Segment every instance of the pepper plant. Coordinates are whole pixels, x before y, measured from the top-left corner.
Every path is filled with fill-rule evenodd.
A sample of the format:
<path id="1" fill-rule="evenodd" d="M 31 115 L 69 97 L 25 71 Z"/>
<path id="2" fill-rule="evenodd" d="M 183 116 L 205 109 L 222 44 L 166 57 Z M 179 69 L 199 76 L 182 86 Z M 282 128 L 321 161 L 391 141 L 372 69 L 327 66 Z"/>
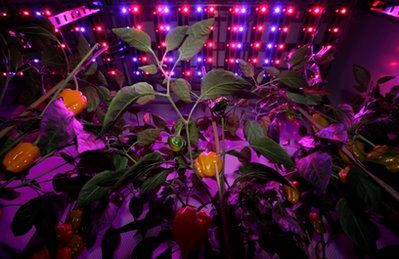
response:
<path id="1" fill-rule="evenodd" d="M 122 233 L 133 232 L 138 241 L 132 245 L 131 256 L 135 258 L 168 257 L 178 253 L 184 258 L 193 257 L 260 258 L 276 256 L 283 257 L 326 258 L 333 247 L 352 241 L 346 252 L 371 256 L 386 255 L 390 249 L 376 249 L 380 230 L 388 228 L 395 230 L 397 210 L 392 204 L 399 202 L 397 175 L 399 160 L 397 128 L 398 108 L 398 88 L 394 87 L 389 94 L 382 96 L 378 87 L 394 77 L 382 77 L 373 84 L 369 71 L 355 64 L 354 71 L 359 96 L 354 105 L 331 105 L 322 86 L 323 78 L 319 68 L 332 60 L 332 48 L 323 48 L 316 53 L 311 45 L 293 51 L 288 57 L 289 70 L 282 71 L 270 66 L 258 72 L 250 63 L 240 59 L 242 77 L 222 69 L 209 70 L 202 78 L 200 92 L 196 93 L 186 79 L 173 77 L 173 72 L 180 62 L 190 60 L 200 51 L 212 29 L 214 19 L 207 19 L 188 26 L 178 26 L 167 34 L 165 52 L 160 60 L 152 48 L 149 34 L 132 28 L 114 28 L 116 36 L 131 47 L 151 55 L 153 64 L 139 68 L 154 76 L 155 86 L 145 81 L 122 87 L 111 99 L 108 92 L 86 77 L 89 69 L 95 70 L 89 62 L 96 53 L 97 45 L 87 49 L 75 68 L 40 101 L 35 119 L 38 123 L 25 127 L 15 119 L 1 128 L 3 146 L 1 152 L 4 167 L 3 180 L 0 188 L 1 198 L 16 199 L 21 188 L 34 188 L 39 194 L 19 207 L 12 219 L 11 229 L 15 236 L 25 235 L 34 225 L 36 230 L 31 240 L 21 254 L 37 258 L 62 256 L 66 258 L 77 257 L 86 249 L 88 254 L 98 241 L 104 258 L 113 258 L 122 243 Z M 34 133 L 39 136 L 33 145 L 39 150 L 42 162 L 48 156 L 59 156 L 74 169 L 53 175 L 51 170 L 35 178 L 29 178 L 29 167 L 33 165 L 38 152 L 19 151 L 24 140 Z M 156 98 L 165 98 L 179 117 L 174 121 L 143 110 Z M 171 52 L 176 52 L 178 57 L 171 70 L 165 71 L 164 59 Z M 43 192 L 40 177 L 51 174 L 52 190 Z M 114 219 L 129 212 L 130 223 L 115 225 Z M 79 92 L 79 81 L 97 90 Z M 387 127 L 379 128 L 375 125 L 381 118 Z M 239 163 L 238 168 L 231 169 L 231 160 Z M 89 76 L 103 77 L 90 70 Z M 142 115 L 142 120 L 136 119 L 134 115 Z"/>

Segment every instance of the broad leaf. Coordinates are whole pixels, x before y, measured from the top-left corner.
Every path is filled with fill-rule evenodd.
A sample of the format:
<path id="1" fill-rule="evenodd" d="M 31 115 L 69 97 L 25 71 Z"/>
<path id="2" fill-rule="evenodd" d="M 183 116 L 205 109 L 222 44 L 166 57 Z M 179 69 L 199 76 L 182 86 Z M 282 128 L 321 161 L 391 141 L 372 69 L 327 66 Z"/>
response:
<path id="1" fill-rule="evenodd" d="M 120 179 L 117 185 L 121 184 L 123 182 L 128 179 L 132 178 L 134 180 L 136 179 L 145 177 L 149 172 L 155 168 L 159 167 L 164 161 L 163 157 L 158 153 L 149 153 L 142 157 L 139 161 L 127 170 L 126 171 Z"/>
<path id="2" fill-rule="evenodd" d="M 188 36 L 187 37 L 182 44 L 179 49 L 179 59 L 182 60 L 188 61 L 200 51 L 207 40 L 211 31 L 211 27 L 213 26 L 215 19 L 213 18 L 200 21 L 190 26 L 187 31 Z"/>
<path id="3" fill-rule="evenodd" d="M 288 167 L 293 167 L 294 163 L 290 157 L 282 147 L 277 143 L 271 139 L 265 136 L 263 129 L 261 125 L 257 123 L 248 121 L 245 126 L 244 132 L 247 139 L 253 149 L 268 159 L 273 163 L 282 164 Z"/>
<path id="4" fill-rule="evenodd" d="M 343 198 L 338 201 L 336 208 L 339 215 L 340 223 L 343 230 L 352 240 L 355 244 L 365 252 L 372 255 L 376 249 L 376 241 L 378 238 L 378 231 L 375 225 L 363 215 L 361 215 L 356 211 L 349 207 L 348 201 Z"/>
<path id="5" fill-rule="evenodd" d="M 142 131 L 137 134 L 137 144 L 144 146 L 147 145 L 151 144 L 159 137 L 160 133 L 163 130 L 159 129 L 150 128 Z"/>
<path id="6" fill-rule="evenodd" d="M 283 84 L 289 87 L 294 88 L 299 88 L 308 86 L 307 82 L 303 76 L 297 72 L 291 71 L 284 71 L 279 74 L 277 79 Z"/>
<path id="7" fill-rule="evenodd" d="M 291 67 L 295 70 L 298 70 L 302 68 L 305 64 L 310 51 L 308 46 L 304 46 L 296 50 L 290 55 L 288 63 L 289 63 Z"/>
<path id="8" fill-rule="evenodd" d="M 240 170 L 241 174 L 237 179 L 236 181 L 242 181 L 250 179 L 255 179 L 256 181 L 260 181 L 264 182 L 269 181 L 274 181 L 290 186 L 290 185 L 289 181 L 285 179 L 282 175 L 273 169 L 269 167 L 259 163 L 246 163 L 239 167 L 239 172 Z"/>
<path id="9" fill-rule="evenodd" d="M 318 131 L 316 134 L 317 137 L 330 140 L 339 142 L 346 143 L 348 139 L 348 135 L 347 131 L 345 127 L 342 123 L 336 123 L 328 126 Z"/>
<path id="10" fill-rule="evenodd" d="M 156 189 L 166 181 L 167 177 L 170 172 L 170 170 L 164 170 L 160 172 L 153 176 L 152 176 L 146 180 L 145 181 L 142 185 L 141 188 L 141 194 L 152 191 Z"/>
<path id="11" fill-rule="evenodd" d="M 81 86 L 80 89 L 84 95 L 87 99 L 87 104 L 86 109 L 88 112 L 92 112 L 96 110 L 100 103 L 100 99 L 99 94 L 96 88 L 87 84 L 88 85 Z"/>
<path id="12" fill-rule="evenodd" d="M 288 98 L 294 102 L 300 104 L 312 105 L 316 105 L 320 103 L 321 102 L 321 98 L 317 96 L 309 94 L 303 94 L 305 95 L 295 93 L 287 92 L 286 94 L 287 98 Z"/>
<path id="13" fill-rule="evenodd" d="M 128 162 L 128 158 L 123 154 L 118 153 L 114 153 L 112 157 L 114 166 L 115 167 L 115 171 L 121 171 L 125 169 L 126 169 Z"/>
<path id="14" fill-rule="evenodd" d="M 176 95 L 179 99 L 186 103 L 190 103 L 192 101 L 190 93 L 191 93 L 191 87 L 190 83 L 187 80 L 180 78 L 176 79 L 171 81 L 171 89 Z"/>
<path id="15" fill-rule="evenodd" d="M 147 83 L 141 82 L 133 85 L 125 87 L 118 91 L 116 95 L 112 100 L 105 115 L 103 124 L 102 133 L 116 120 L 122 115 L 126 108 L 135 102 L 140 103 L 138 104 L 143 104 L 155 98 L 154 93 L 153 87 Z"/>
<path id="16" fill-rule="evenodd" d="M 121 39 L 132 47 L 144 52 L 148 52 L 151 51 L 151 40 L 148 34 L 140 30 L 132 28 L 115 28 L 111 30 Z"/>
<path id="17" fill-rule="evenodd" d="M 156 74 L 157 73 L 157 69 L 156 65 L 152 64 L 148 65 L 147 65 L 139 67 L 139 69 L 152 75 Z"/>
<path id="18" fill-rule="evenodd" d="M 325 192 L 329 183 L 332 173 L 332 160 L 331 156 L 327 153 L 317 151 L 307 156 L 302 158 L 297 161 L 297 168 L 300 175 L 305 179 L 312 184 L 318 189 L 323 192 Z"/>
<path id="19" fill-rule="evenodd" d="M 170 51 L 175 49 L 179 47 L 181 45 L 187 34 L 188 28 L 190 27 L 186 26 L 178 26 L 174 28 L 166 35 L 166 51 Z"/>
<path id="20" fill-rule="evenodd" d="M 396 77 L 394 76 L 384 76 L 382 77 L 377 80 L 377 84 L 383 84 L 389 81 L 390 81 Z"/>
<path id="21" fill-rule="evenodd" d="M 348 178 L 349 190 L 361 201 L 363 205 L 369 208 L 377 208 L 381 201 L 382 197 L 382 193 L 380 187 L 374 183 L 374 181 L 368 176 L 357 168 L 352 168 L 348 174 Z"/>
<path id="22" fill-rule="evenodd" d="M 245 77 L 253 77 L 254 75 L 254 68 L 252 64 L 245 61 L 241 59 L 239 59 L 239 63 L 240 69 Z"/>
<path id="23" fill-rule="evenodd" d="M 371 78 L 370 72 L 362 66 L 354 64 L 353 67 L 353 71 L 355 79 L 357 83 L 357 85 L 356 89 L 362 92 L 366 91 L 370 82 Z"/>
<path id="24" fill-rule="evenodd" d="M 96 175 L 92 178 L 84 185 L 80 191 L 77 201 L 77 207 L 83 208 L 89 205 L 93 202 L 102 198 L 113 188 L 115 184 L 118 180 L 118 174 L 113 171 L 105 171 Z"/>
<path id="25" fill-rule="evenodd" d="M 280 72 L 277 68 L 273 67 L 265 67 L 263 71 L 266 73 L 270 74 L 272 76 L 277 76 L 281 73 Z"/>
<path id="26" fill-rule="evenodd" d="M 221 96 L 232 95 L 239 95 L 243 98 L 250 95 L 250 91 L 249 90 L 251 86 L 248 82 L 239 76 L 235 76 L 232 72 L 221 69 L 217 69 L 211 71 L 205 75 L 201 82 L 201 99 L 215 99 Z"/>

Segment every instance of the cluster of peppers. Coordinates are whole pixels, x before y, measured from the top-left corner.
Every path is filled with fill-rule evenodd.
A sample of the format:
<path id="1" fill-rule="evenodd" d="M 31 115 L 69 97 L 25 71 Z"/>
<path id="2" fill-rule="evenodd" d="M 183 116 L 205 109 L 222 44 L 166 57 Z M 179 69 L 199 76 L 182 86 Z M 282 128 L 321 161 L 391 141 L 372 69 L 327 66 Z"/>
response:
<path id="1" fill-rule="evenodd" d="M 33 143 L 27 142 L 20 142 L 6 154 L 2 162 L 3 166 L 8 172 L 17 173 L 21 172 L 27 169 L 37 160 L 40 155 L 40 151 L 38 146 Z M 87 105 L 87 98 L 80 91 L 76 90 L 68 89 L 64 89 L 60 94 L 65 105 L 75 116 L 82 112 Z"/>
<path id="2" fill-rule="evenodd" d="M 71 211 L 68 219 L 68 223 L 61 223 L 56 226 L 57 242 L 58 246 L 56 255 L 56 259 L 67 259 L 76 258 L 83 252 L 84 246 L 84 240 L 77 232 L 81 223 L 82 211 L 77 209 Z M 33 254 L 31 259 L 50 259 L 51 257 L 48 250 L 44 249 Z"/>

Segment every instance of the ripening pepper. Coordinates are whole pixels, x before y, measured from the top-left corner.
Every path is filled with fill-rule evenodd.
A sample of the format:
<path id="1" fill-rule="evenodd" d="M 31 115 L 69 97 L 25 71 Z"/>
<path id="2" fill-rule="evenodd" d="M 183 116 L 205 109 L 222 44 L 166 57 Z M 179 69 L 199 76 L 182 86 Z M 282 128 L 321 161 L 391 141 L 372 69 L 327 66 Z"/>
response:
<path id="1" fill-rule="evenodd" d="M 299 184 L 297 181 L 293 181 L 292 183 L 293 187 L 284 185 L 284 188 L 285 194 L 288 201 L 294 204 L 298 202 L 300 197 Z"/>
<path id="2" fill-rule="evenodd" d="M 339 176 L 339 178 L 341 182 L 346 184 L 347 182 L 348 184 L 348 174 L 351 168 L 349 167 L 351 166 L 347 166 L 341 170 L 340 171 L 338 174 Z"/>
<path id="3" fill-rule="evenodd" d="M 318 123 L 321 127 L 325 128 L 326 127 L 330 124 L 328 120 L 323 116 L 318 113 L 314 113 L 312 116 L 313 120 Z M 312 128 L 316 131 L 320 130 L 318 128 L 314 127 Z"/>
<path id="4" fill-rule="evenodd" d="M 220 173 L 222 170 L 223 162 L 222 164 L 222 159 L 217 153 L 213 152 L 203 152 L 195 159 L 194 164 L 194 168 L 200 177 L 215 177 L 217 171 Z"/>
<path id="5" fill-rule="evenodd" d="M 180 136 L 170 136 L 168 139 L 168 143 L 171 150 L 175 152 L 179 152 L 180 151 L 185 147 L 185 143 L 184 139 Z"/>
<path id="6" fill-rule="evenodd" d="M 71 228 L 75 231 L 78 230 L 79 227 L 81 223 L 82 219 L 82 210 L 78 209 L 73 209 L 75 210 L 71 210 L 71 212 L 69 214 L 69 218 L 68 223 L 73 227 Z"/>
<path id="7" fill-rule="evenodd" d="M 66 89 L 64 89 L 60 94 L 60 98 L 61 96 L 65 105 L 75 116 L 82 112 L 86 107 L 87 105 L 87 99 L 83 94 L 83 93 L 78 90 Z"/>
<path id="8" fill-rule="evenodd" d="M 345 145 L 348 150 L 352 152 L 352 154 L 356 157 L 361 161 L 363 161 L 365 158 L 365 152 L 364 150 L 365 146 L 364 142 L 363 142 L 359 140 L 355 140 L 353 143 L 349 143 Z M 340 149 L 339 152 L 338 150 L 339 155 L 345 164 L 352 164 L 352 163 L 348 156 Z"/>
<path id="9" fill-rule="evenodd" d="M 179 209 L 176 214 L 172 222 L 172 231 L 173 235 L 181 250 L 181 252 L 184 257 L 188 255 L 191 251 L 199 247 L 204 240 L 206 239 L 209 227 L 211 226 L 212 220 L 211 216 L 207 212 L 203 211 L 198 211 L 194 208 L 190 206 L 186 206 Z"/>
<path id="10" fill-rule="evenodd" d="M 325 233 L 324 228 L 320 214 L 320 212 L 318 211 L 313 211 L 309 212 L 309 218 L 310 222 L 312 225 L 315 231 L 320 234 Z"/>
<path id="11" fill-rule="evenodd" d="M 58 224 L 56 227 L 56 233 L 58 242 L 62 244 L 66 244 L 70 241 L 73 236 L 73 232 L 72 225 L 70 224 L 61 223 L 63 224 Z"/>
<path id="12" fill-rule="evenodd" d="M 73 235 L 69 242 L 67 246 L 72 250 L 72 255 L 75 257 L 79 256 L 83 251 L 85 246 L 83 238 L 79 235 L 75 234 L 76 235 Z"/>
<path id="13" fill-rule="evenodd" d="M 387 170 L 393 173 L 399 173 L 399 148 L 383 145 L 378 145 L 367 155 L 366 160 L 372 162 L 383 165 L 387 168 Z"/>
<path id="14" fill-rule="evenodd" d="M 56 259 L 71 259 L 72 257 L 71 249 L 67 247 L 62 247 L 64 248 L 58 248 L 57 250 Z M 51 259 L 51 257 L 49 252 L 47 249 L 43 249 L 43 250 L 36 252 L 33 253 L 31 258 L 34 259 Z"/>
<path id="15" fill-rule="evenodd" d="M 11 172 L 16 173 L 20 172 L 30 167 L 39 156 L 40 152 L 39 148 L 35 145 L 31 143 L 27 142 L 21 142 L 9 151 L 5 156 L 3 160 L 3 164 L 6 170 Z"/>

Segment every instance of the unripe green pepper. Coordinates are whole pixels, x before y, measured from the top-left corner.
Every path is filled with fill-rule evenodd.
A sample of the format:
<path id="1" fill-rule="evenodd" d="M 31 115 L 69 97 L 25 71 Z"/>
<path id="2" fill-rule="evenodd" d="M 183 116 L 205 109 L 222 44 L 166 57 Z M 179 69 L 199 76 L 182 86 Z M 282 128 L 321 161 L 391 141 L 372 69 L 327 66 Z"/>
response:
<path id="1" fill-rule="evenodd" d="M 183 138 L 180 136 L 170 136 L 168 139 L 168 144 L 172 151 L 177 152 L 181 151 L 185 146 L 185 142 Z"/>
<path id="2" fill-rule="evenodd" d="M 386 145 L 379 145 L 375 146 L 374 150 L 369 153 L 366 158 L 367 160 L 368 161 L 383 165 L 387 168 L 387 170 L 393 173 L 399 173 L 399 148 L 395 147 L 391 147 Z"/>

